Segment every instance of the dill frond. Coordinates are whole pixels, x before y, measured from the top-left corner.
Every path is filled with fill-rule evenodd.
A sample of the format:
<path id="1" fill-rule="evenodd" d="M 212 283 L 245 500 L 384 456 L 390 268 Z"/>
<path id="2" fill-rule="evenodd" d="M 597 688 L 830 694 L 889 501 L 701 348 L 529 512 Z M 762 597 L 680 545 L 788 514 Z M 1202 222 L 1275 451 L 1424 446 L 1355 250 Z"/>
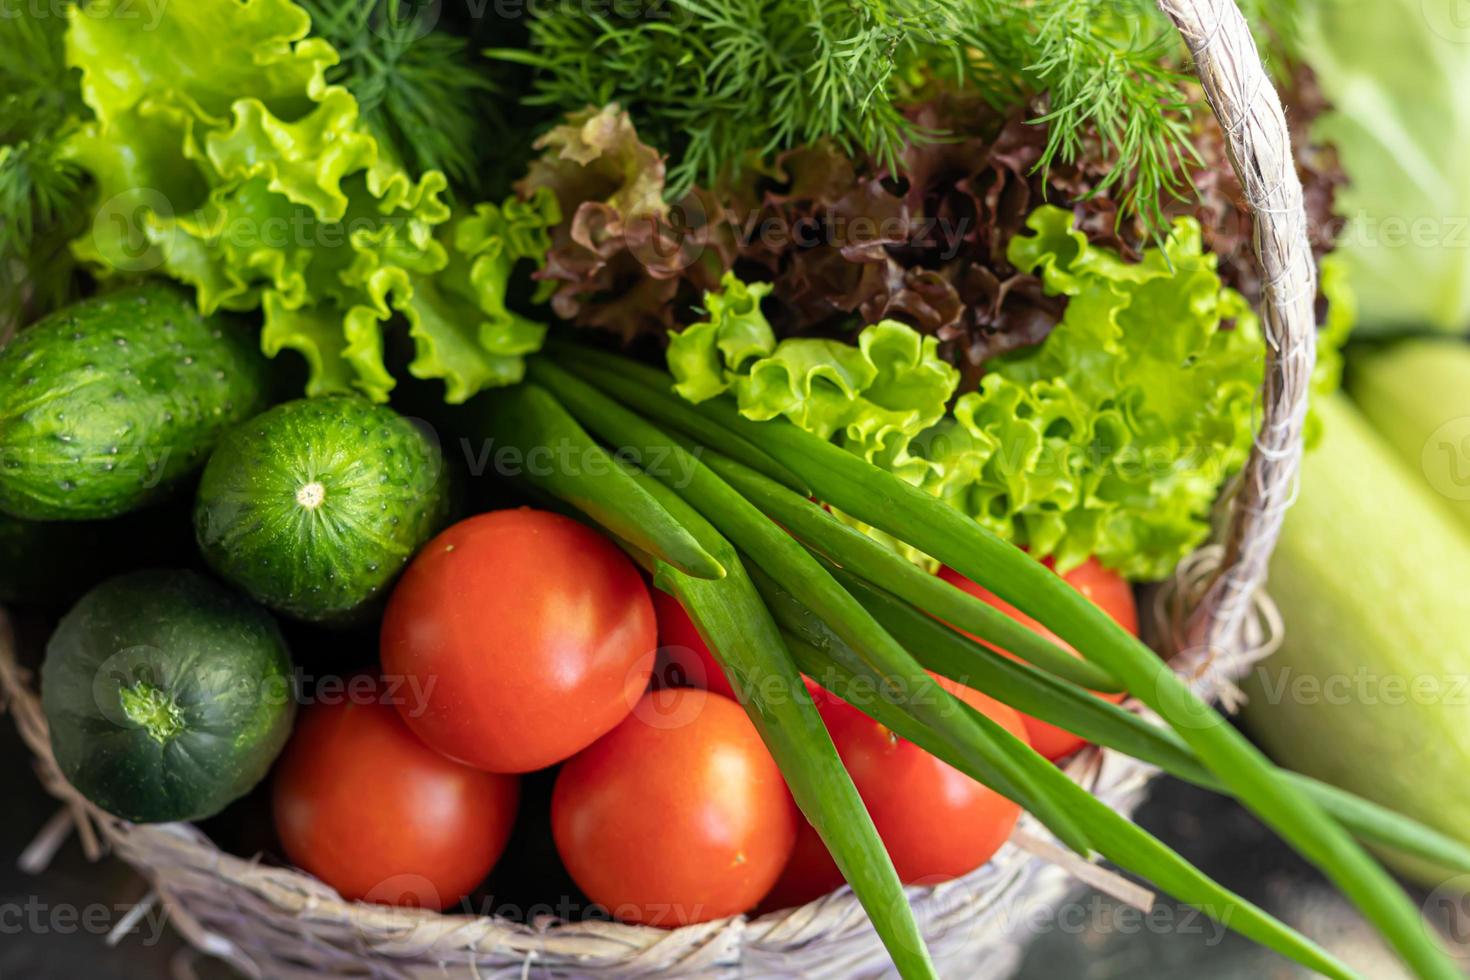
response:
<path id="1" fill-rule="evenodd" d="M 312 17 L 312 34 L 327 41 L 338 51 L 340 63 L 328 70 L 328 81 L 345 86 L 358 100 L 361 120 L 384 146 L 415 174 L 438 169 L 471 198 L 482 196 L 487 170 L 481 153 L 492 144 L 487 132 L 504 124 L 495 111 L 497 89 L 467 38 L 437 28 L 415 4 L 377 0 L 296 0 Z"/>
<path id="2" fill-rule="evenodd" d="M 32 310 L 46 311 L 75 297 L 77 271 L 66 244 L 85 218 L 89 182 L 81 169 L 61 152 L 64 142 L 88 112 L 82 101 L 77 74 L 67 67 L 63 43 L 66 21 L 59 4 L 42 16 L 21 15 L 0 18 L 0 329 L 28 320 Z"/>
<path id="3" fill-rule="evenodd" d="M 609 11 L 564 13 L 551 4 L 530 19 L 528 47 L 486 52 L 532 69 L 530 104 L 562 112 L 615 102 L 630 109 L 644 138 L 670 155 L 668 193 L 676 198 L 695 184 L 714 184 L 747 159 L 826 138 L 895 169 L 901 148 L 911 142 L 945 135 L 919 131 L 901 110 L 905 97 L 930 79 L 971 88 L 1000 108 L 1044 98 L 1049 142 L 1041 167 L 1075 159 L 1086 140 L 1096 140 L 1117 166 L 1105 191 L 1120 192 L 1126 212 L 1160 227 L 1165 199 L 1190 193 L 1185 166 L 1191 159 L 1196 98 L 1177 36 L 1149 0 L 667 0 L 638 6 L 616 5 Z M 1250 0 L 1246 7 L 1282 44 L 1292 38 L 1295 1 Z"/>

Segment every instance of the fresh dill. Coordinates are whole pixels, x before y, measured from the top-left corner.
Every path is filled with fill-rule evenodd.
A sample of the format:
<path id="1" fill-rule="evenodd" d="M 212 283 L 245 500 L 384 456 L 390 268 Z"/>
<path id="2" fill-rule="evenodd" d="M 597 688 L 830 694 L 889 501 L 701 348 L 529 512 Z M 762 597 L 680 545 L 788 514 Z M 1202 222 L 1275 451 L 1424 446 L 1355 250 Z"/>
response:
<path id="1" fill-rule="evenodd" d="M 437 8 L 394 0 L 296 0 L 312 17 L 312 34 L 329 42 L 338 51 L 340 63 L 328 70 L 328 81 L 345 86 L 358 100 L 361 120 L 401 163 L 416 173 L 439 169 L 472 200 L 487 192 L 484 153 L 494 145 L 489 135 L 504 122 L 496 112 L 497 89 L 488 72 L 490 65 L 475 53 L 469 40 L 436 24 Z"/>
<path id="2" fill-rule="evenodd" d="M 63 43 L 66 21 L 58 6 L 45 16 L 12 16 L 0 18 L 0 333 L 30 319 L 29 311 L 60 305 L 74 296 L 78 277 L 67 243 L 85 220 L 88 182 L 84 172 L 62 151 L 66 140 L 86 115 L 75 71 L 67 67 Z"/>
<path id="3" fill-rule="evenodd" d="M 1192 159 L 1196 101 L 1181 43 L 1150 0 L 658 0 L 571 14 L 551 5 L 530 17 L 527 46 L 486 52 L 533 70 L 528 104 L 564 111 L 616 102 L 630 109 L 643 137 L 669 154 L 668 194 L 678 196 L 696 184 L 713 184 L 751 157 L 825 138 L 892 168 L 906 142 L 944 135 L 919 131 L 901 109 L 907 96 L 935 80 L 972 87 L 997 107 L 1018 106 L 1036 100 L 1050 139 L 1041 166 L 1074 160 L 1090 139 L 1117 165 L 1106 191 L 1120 193 L 1125 210 L 1158 227 L 1166 197 L 1189 191 L 1183 165 Z M 1278 38 L 1289 38 L 1292 5 L 1253 0 L 1246 7 Z"/>

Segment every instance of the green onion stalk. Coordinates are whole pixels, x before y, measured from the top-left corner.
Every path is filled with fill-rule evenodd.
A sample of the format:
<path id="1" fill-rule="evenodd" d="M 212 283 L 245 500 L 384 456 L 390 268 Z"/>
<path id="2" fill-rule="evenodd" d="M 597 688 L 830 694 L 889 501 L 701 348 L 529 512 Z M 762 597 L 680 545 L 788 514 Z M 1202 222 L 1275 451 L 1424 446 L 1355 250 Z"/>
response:
<path id="1" fill-rule="evenodd" d="M 1161 843 L 1082 789 L 1028 745 L 939 686 L 929 672 L 960 681 L 1028 714 L 1241 801 L 1335 881 L 1423 978 L 1460 976 L 1402 890 L 1353 838 L 1406 851 L 1452 867 L 1470 868 L 1467 848 L 1383 807 L 1273 766 L 1148 649 L 1045 567 L 963 514 L 858 457 L 785 421 L 752 422 L 725 397 L 694 405 L 674 395 L 669 375 L 626 359 L 570 345 L 555 345 L 529 363 L 527 384 L 481 397 L 488 434 L 512 443 L 564 438 L 619 459 L 675 461 L 664 466 L 598 468 L 601 475 L 545 473 L 528 476 L 539 490 L 575 507 L 622 541 L 685 606 L 787 778 L 794 795 L 855 891 L 903 977 L 933 976 L 933 969 L 897 876 L 801 682 L 802 672 L 837 694 L 870 691 L 853 705 L 939 758 L 1023 806 L 1067 846 L 1088 859 L 1097 853 L 1254 940 L 1328 977 L 1356 975 L 1313 942 L 1211 880 Z M 954 568 L 1045 625 L 1080 654 L 1080 658 L 932 576 L 825 512 L 818 499 Z M 1165 728 L 1089 693 L 1126 690 L 1162 718 Z"/>

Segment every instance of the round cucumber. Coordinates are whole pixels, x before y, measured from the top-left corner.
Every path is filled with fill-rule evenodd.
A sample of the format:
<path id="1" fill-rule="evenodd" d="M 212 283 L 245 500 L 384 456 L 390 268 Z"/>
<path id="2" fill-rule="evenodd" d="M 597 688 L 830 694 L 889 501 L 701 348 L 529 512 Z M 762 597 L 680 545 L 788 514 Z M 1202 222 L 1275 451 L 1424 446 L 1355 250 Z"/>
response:
<path id="1" fill-rule="evenodd" d="M 193 820 L 212 815 L 247 792 L 263 778 L 288 737 L 295 709 L 290 658 L 280 631 L 268 613 L 195 572 L 145 571 L 110 579 L 86 594 L 59 624 L 48 645 L 42 672 L 42 698 L 54 755 L 71 784 L 100 808 L 136 823 Z"/>
<path id="2" fill-rule="evenodd" d="M 188 297 L 173 287 L 151 284 L 110 293 L 63 309 L 25 330 L 0 351 L 0 510 L 30 520 L 92 520 L 117 516 L 165 495 L 180 479 L 199 468 L 222 431 L 261 410 L 266 403 L 267 364 L 247 332 L 214 318 L 203 318 Z"/>
<path id="3" fill-rule="evenodd" d="M 440 527 L 448 512 L 447 476 L 439 448 L 417 425 L 385 407 L 351 395 L 289 401 L 272 409 L 227 434 L 207 463 L 195 507 L 195 529 L 202 551 L 213 568 L 267 606 L 297 618 L 319 622 L 350 622 L 372 605 L 413 554 Z"/>

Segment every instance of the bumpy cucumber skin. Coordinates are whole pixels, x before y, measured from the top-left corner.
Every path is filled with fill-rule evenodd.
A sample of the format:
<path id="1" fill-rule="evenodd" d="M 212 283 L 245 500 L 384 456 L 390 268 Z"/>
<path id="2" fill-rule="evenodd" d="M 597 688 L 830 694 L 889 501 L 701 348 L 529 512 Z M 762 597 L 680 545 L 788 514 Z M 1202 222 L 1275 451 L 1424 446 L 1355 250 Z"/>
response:
<path id="1" fill-rule="evenodd" d="M 448 479 L 439 446 L 416 425 L 391 409 L 354 396 L 330 396 L 284 403 L 229 432 L 211 456 L 201 480 L 195 511 L 195 535 L 210 566 L 267 606 L 295 618 L 331 624 L 352 623 L 370 610 L 412 555 L 443 524 L 449 509 Z M 314 484 L 320 491 L 320 502 L 312 508 L 297 496 Z"/>
<path id="2" fill-rule="evenodd" d="M 259 412 L 266 403 L 266 362 L 247 333 L 221 321 L 203 318 L 186 295 L 169 286 L 152 283 L 84 301 L 49 316 L 23 332 L 0 352 L 0 510 L 30 520 L 83 520 L 115 517 L 165 495 L 181 478 L 199 468 L 223 430 Z"/>
<path id="3" fill-rule="evenodd" d="M 264 777 L 289 736 L 296 706 L 290 657 L 277 624 L 267 612 L 196 572 L 155 570 L 132 573 L 106 581 L 85 595 L 60 622 L 48 645 L 42 672 L 42 698 L 54 755 L 67 779 L 87 798 L 108 812 L 135 822 L 165 822 L 203 819 L 244 795 Z M 123 711 L 121 691 L 146 684 L 170 697 L 179 710 L 180 732 L 164 741 L 156 738 Z"/>

